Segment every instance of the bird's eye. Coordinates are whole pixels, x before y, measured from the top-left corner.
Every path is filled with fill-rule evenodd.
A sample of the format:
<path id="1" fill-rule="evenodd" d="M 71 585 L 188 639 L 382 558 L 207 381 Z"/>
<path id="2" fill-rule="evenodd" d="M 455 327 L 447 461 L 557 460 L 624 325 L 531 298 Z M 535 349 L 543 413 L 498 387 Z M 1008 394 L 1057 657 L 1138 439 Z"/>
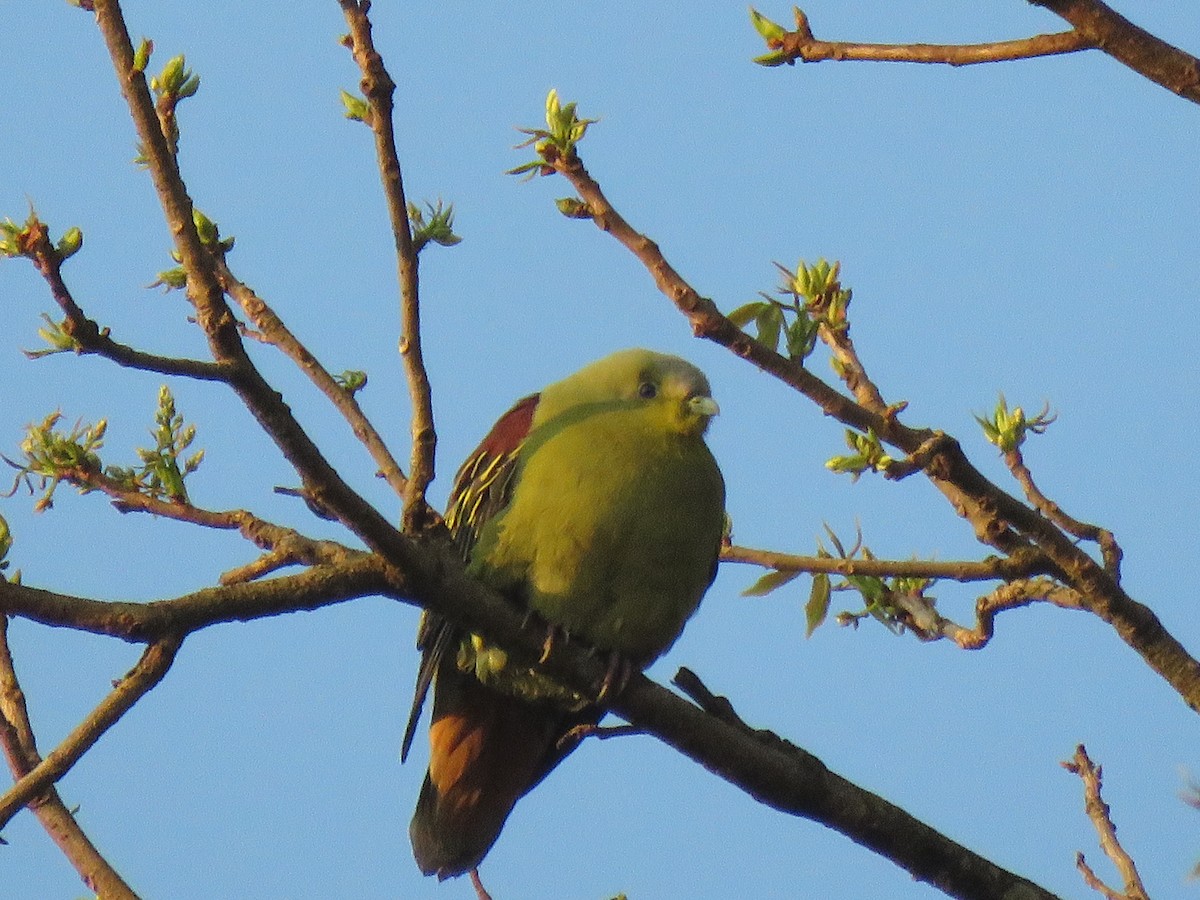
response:
<path id="1" fill-rule="evenodd" d="M 641 383 L 638 388 L 638 396 L 643 399 L 653 399 L 657 394 L 657 388 L 654 383 L 647 381 Z"/>

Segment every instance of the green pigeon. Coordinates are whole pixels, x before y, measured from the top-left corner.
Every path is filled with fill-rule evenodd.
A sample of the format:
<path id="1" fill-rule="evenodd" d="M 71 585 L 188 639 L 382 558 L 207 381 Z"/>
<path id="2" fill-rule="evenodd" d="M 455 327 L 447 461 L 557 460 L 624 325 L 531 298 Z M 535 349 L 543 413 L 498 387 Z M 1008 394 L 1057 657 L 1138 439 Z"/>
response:
<path id="1" fill-rule="evenodd" d="M 704 373 L 681 358 L 641 349 L 616 352 L 522 400 L 504 414 L 457 473 L 445 519 L 471 575 L 548 623 L 552 633 L 591 646 L 632 669 L 643 669 L 673 644 L 714 578 L 724 527 L 724 482 L 703 435 L 718 409 Z M 514 804 L 560 762 L 604 713 L 597 702 L 556 683 L 533 667 L 517 665 L 499 648 L 437 616 L 424 614 L 417 642 L 424 654 L 401 758 L 407 757 L 427 689 L 434 686 L 430 764 L 409 830 L 415 859 L 424 874 L 447 878 L 475 870 L 496 840 Z"/>

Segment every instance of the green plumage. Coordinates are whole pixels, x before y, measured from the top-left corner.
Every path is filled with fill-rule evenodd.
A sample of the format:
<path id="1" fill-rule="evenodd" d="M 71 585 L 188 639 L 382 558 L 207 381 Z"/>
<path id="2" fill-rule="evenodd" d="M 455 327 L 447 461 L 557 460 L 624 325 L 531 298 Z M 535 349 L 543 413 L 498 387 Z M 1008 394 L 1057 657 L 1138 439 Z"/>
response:
<path id="1" fill-rule="evenodd" d="M 716 408 L 703 373 L 682 359 L 644 350 L 626 350 L 602 359 L 513 407 L 458 473 L 447 520 L 474 576 L 581 642 L 619 654 L 639 669 L 647 665 L 673 644 L 714 576 L 724 522 L 724 480 L 702 437 Z M 426 653 L 413 716 L 431 675 L 435 690 L 430 769 L 410 831 L 421 870 L 444 877 L 474 868 L 490 847 L 517 798 L 536 784 L 570 750 L 559 741 L 574 725 L 598 719 L 601 710 L 531 669 L 512 666 L 503 652 L 433 617 L 423 625 L 420 643 Z"/>
<path id="2" fill-rule="evenodd" d="M 680 359 L 631 350 L 598 362 L 542 392 L 529 437 L 521 451 L 511 500 L 502 512 L 484 525 L 471 557 L 471 571 L 504 593 L 517 596 L 545 619 L 597 648 L 619 651 L 643 667 L 673 644 L 711 580 L 724 516 L 724 482 L 702 435 L 715 408 L 701 373 Z M 643 385 L 653 385 L 655 397 L 639 397 Z"/>

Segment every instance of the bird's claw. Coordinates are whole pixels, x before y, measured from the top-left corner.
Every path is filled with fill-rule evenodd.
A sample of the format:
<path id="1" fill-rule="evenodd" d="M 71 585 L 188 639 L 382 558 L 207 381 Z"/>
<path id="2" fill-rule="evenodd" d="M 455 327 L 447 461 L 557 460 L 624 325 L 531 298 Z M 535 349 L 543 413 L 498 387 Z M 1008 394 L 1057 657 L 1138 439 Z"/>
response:
<path id="1" fill-rule="evenodd" d="M 618 651 L 612 650 L 609 655 L 605 673 L 601 681 L 597 695 L 597 702 L 603 703 L 619 695 L 625 688 L 634 670 L 633 664 L 628 657 Z"/>
<path id="2" fill-rule="evenodd" d="M 543 665 L 548 661 L 558 643 L 567 644 L 570 639 L 570 634 L 566 628 L 562 626 L 553 624 L 547 626 L 541 654 L 538 661 L 539 665 Z"/>

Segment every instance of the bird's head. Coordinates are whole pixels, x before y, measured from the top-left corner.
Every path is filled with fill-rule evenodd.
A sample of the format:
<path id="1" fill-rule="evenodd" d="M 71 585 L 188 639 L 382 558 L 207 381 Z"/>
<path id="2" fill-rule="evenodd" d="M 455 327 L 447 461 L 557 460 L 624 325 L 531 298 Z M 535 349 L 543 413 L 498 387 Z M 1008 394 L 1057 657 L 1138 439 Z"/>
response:
<path id="1" fill-rule="evenodd" d="M 642 410 L 657 425 L 665 430 L 695 436 L 703 435 L 712 417 L 720 411 L 712 397 L 708 380 L 700 370 L 682 358 L 643 349 L 630 349 L 617 352 L 590 364 L 569 377 L 547 387 L 540 396 L 534 423 L 539 425 L 565 412 L 589 406 L 615 404 Z"/>

